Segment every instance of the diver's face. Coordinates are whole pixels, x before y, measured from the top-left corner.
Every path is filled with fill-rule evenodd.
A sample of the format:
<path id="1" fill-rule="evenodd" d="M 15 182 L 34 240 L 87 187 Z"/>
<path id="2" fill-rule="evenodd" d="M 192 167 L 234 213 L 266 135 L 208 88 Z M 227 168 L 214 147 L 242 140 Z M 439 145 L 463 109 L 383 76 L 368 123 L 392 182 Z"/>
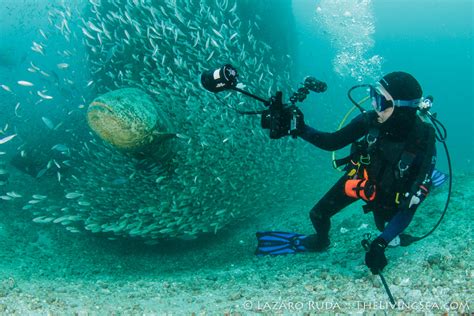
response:
<path id="1" fill-rule="evenodd" d="M 394 107 L 390 107 L 380 112 L 376 111 L 378 116 L 377 120 L 378 120 L 379 123 L 383 123 L 387 121 L 393 113 L 394 111 Z"/>
<path id="2" fill-rule="evenodd" d="M 394 107 L 389 107 L 381 111 L 378 110 L 378 107 L 375 99 L 372 99 L 372 105 L 378 116 L 378 119 L 377 119 L 379 123 L 383 123 L 387 121 L 393 113 L 394 111 Z M 378 85 L 377 88 L 377 92 L 384 97 L 387 101 L 392 101 L 393 103 L 393 98 L 385 89 L 382 85 Z"/>

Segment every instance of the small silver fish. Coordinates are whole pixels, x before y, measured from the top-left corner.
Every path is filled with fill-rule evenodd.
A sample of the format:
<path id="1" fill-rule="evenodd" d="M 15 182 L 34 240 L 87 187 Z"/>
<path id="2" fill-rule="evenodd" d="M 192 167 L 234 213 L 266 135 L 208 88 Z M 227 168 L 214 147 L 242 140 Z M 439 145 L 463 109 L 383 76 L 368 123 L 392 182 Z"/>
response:
<path id="1" fill-rule="evenodd" d="M 53 162 L 59 170 L 61 167 L 57 161 L 53 159 Z"/>
<path id="2" fill-rule="evenodd" d="M 40 34 L 42 35 L 45 40 L 49 39 L 48 38 L 44 32 L 43 30 L 39 29 Z"/>
<path id="3" fill-rule="evenodd" d="M 42 169 L 37 173 L 36 178 L 40 178 L 41 177 L 46 173 L 49 168 L 47 167 Z"/>
<path id="4" fill-rule="evenodd" d="M 9 192 L 5 194 L 13 198 L 20 198 L 23 196 L 13 191 L 11 192 Z"/>
<path id="5" fill-rule="evenodd" d="M 95 39 L 86 29 L 82 27 L 83 28 L 81 28 L 84 35 L 90 39 L 95 40 Z"/>
<path id="6" fill-rule="evenodd" d="M 69 193 L 68 193 L 64 196 L 68 199 L 75 199 L 83 196 L 83 194 L 81 193 L 75 192 L 71 192 Z"/>
<path id="7" fill-rule="evenodd" d="M 98 33 L 102 33 L 102 30 L 100 29 L 91 22 L 89 20 L 88 24 L 89 28 Z"/>
<path id="8" fill-rule="evenodd" d="M 19 106 L 20 108 L 20 103 L 19 101 L 16 105 L 14 110 L 16 117 L 22 117 L 18 114 Z"/>
<path id="9" fill-rule="evenodd" d="M 42 120 L 47 127 L 52 130 L 53 128 L 54 130 L 54 125 L 52 121 L 48 118 L 46 117 L 42 117 Z"/>
<path id="10" fill-rule="evenodd" d="M 28 81 L 20 80 L 21 81 L 17 81 L 17 82 L 19 85 L 29 87 L 34 86 L 34 84 Z"/>
<path id="11" fill-rule="evenodd" d="M 42 200 L 47 198 L 47 196 L 43 195 L 36 194 L 32 196 L 32 198 L 38 200 Z"/>
<path id="12" fill-rule="evenodd" d="M 31 48 L 32 50 L 41 54 L 42 55 L 44 55 L 43 47 L 37 43 L 35 42 L 33 42 L 33 46 Z"/>
<path id="13" fill-rule="evenodd" d="M 69 147 L 63 144 L 57 144 L 55 145 L 50 149 L 55 150 L 61 152 L 65 152 L 69 151 Z"/>
<path id="14" fill-rule="evenodd" d="M 37 94 L 42 98 L 46 100 L 50 100 L 54 98 L 53 97 L 48 95 L 43 94 L 41 91 L 37 91 Z"/>
<path id="15" fill-rule="evenodd" d="M 61 63 L 57 64 L 57 67 L 60 69 L 65 69 L 69 68 L 69 64 L 65 63 Z"/>
<path id="16" fill-rule="evenodd" d="M 0 85 L 1 88 L 8 92 L 12 92 L 12 90 L 6 85 L 2 85 L 4 84 Z"/>
<path id="17" fill-rule="evenodd" d="M 3 144 L 8 142 L 13 139 L 13 138 L 17 136 L 17 134 L 13 134 L 13 135 L 8 136 L 1 139 L 0 140 L 0 144 Z"/>

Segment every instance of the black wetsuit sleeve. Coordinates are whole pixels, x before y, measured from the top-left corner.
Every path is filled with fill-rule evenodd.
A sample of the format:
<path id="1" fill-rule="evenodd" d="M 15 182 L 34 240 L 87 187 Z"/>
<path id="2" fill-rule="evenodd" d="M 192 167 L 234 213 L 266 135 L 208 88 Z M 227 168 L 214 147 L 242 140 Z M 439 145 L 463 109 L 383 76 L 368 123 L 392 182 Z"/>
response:
<path id="1" fill-rule="evenodd" d="M 303 139 L 308 142 L 323 150 L 332 151 L 340 149 L 354 142 L 363 136 L 368 132 L 370 123 L 370 112 L 359 115 L 350 122 L 349 124 L 337 131 L 332 133 L 322 132 L 315 129 L 307 125 L 305 125 L 299 135 Z"/>

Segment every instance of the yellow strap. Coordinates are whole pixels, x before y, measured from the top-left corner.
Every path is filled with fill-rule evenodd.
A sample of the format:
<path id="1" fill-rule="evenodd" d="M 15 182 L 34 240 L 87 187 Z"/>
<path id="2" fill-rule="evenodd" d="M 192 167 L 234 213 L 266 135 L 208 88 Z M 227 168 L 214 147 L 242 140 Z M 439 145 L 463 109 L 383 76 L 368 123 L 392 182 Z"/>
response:
<path id="1" fill-rule="evenodd" d="M 397 192 L 396 195 L 395 202 L 396 204 L 400 204 L 399 197 L 399 192 Z"/>
<path id="2" fill-rule="evenodd" d="M 348 174 L 349 177 L 353 177 L 357 172 L 357 170 L 356 169 L 352 169 Z"/>

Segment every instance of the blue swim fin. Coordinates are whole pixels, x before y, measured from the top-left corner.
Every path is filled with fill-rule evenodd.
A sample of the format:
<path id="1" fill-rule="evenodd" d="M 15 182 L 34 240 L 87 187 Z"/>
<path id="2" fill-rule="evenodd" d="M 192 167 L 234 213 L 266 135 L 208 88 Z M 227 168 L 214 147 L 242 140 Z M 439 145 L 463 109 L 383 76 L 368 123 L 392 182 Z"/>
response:
<path id="1" fill-rule="evenodd" d="M 274 231 L 266 231 L 262 232 L 257 232 L 256 235 L 258 243 L 257 248 L 255 252 L 256 255 L 278 255 L 293 254 L 307 251 L 306 247 L 302 244 L 302 240 L 303 240 L 307 237 L 301 234 L 288 232 Z"/>
<path id="2" fill-rule="evenodd" d="M 442 185 L 448 179 L 448 175 L 436 169 L 434 169 L 431 176 L 431 179 L 433 187 L 436 188 Z"/>

